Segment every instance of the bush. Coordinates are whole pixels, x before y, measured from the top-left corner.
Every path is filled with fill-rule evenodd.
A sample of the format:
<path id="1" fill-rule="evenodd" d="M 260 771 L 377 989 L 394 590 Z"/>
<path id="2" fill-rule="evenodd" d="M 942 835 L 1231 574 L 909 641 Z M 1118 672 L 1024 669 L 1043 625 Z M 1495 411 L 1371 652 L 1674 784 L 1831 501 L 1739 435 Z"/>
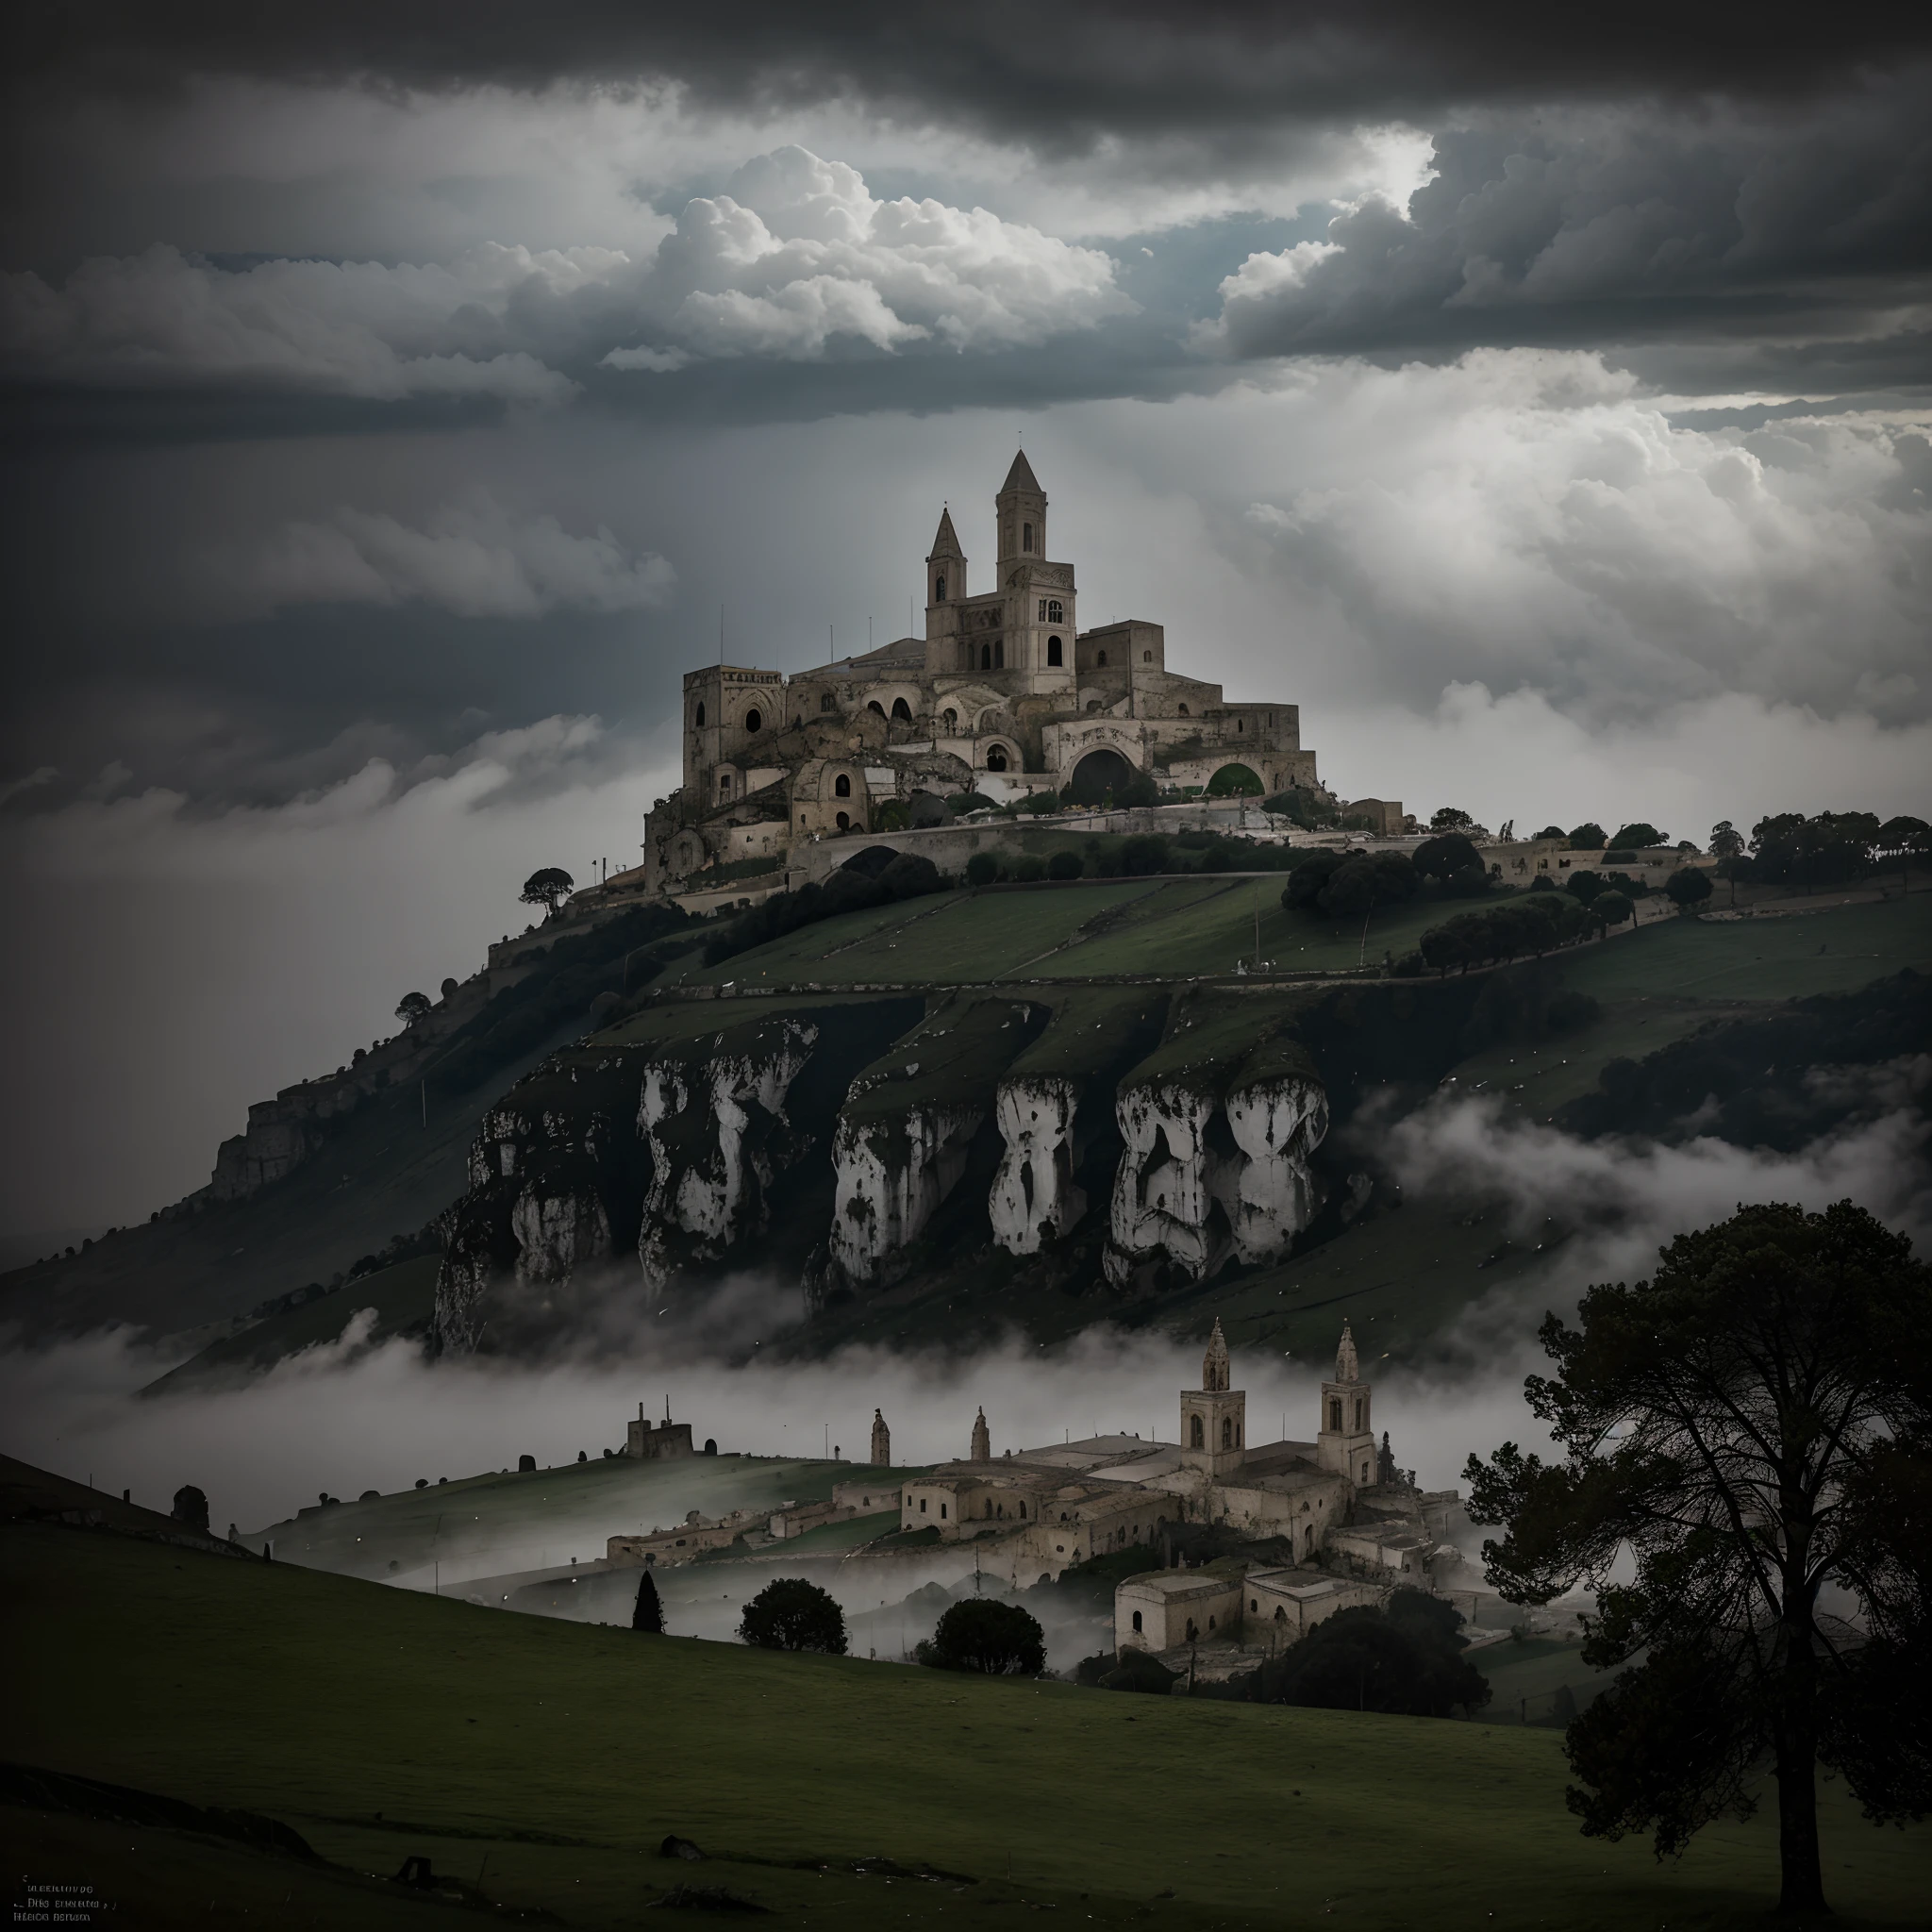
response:
<path id="1" fill-rule="evenodd" d="M 977 852 L 969 857 L 965 869 L 965 876 L 968 884 L 975 888 L 990 886 L 998 878 L 1001 865 L 996 855 L 991 852 Z"/>
<path id="2" fill-rule="evenodd" d="M 1128 838 L 1123 844 L 1120 854 L 1120 871 L 1126 876 L 1142 876 L 1161 873 L 1166 867 L 1169 856 L 1166 839 L 1158 834 L 1141 834 Z"/>
<path id="3" fill-rule="evenodd" d="M 1165 1696 L 1170 1695 L 1179 1674 L 1169 1670 L 1148 1652 L 1134 1647 L 1121 1652 L 1115 1668 L 1100 1675 L 1098 1682 L 1102 1689 Z"/>
<path id="4" fill-rule="evenodd" d="M 1046 870 L 1048 878 L 1061 881 L 1080 878 L 1085 871 L 1084 861 L 1079 854 L 1070 849 L 1063 849 L 1053 854 L 1048 861 Z"/>
<path id="5" fill-rule="evenodd" d="M 1030 815 L 1048 815 L 1060 810 L 1060 800 L 1057 791 L 1049 791 L 1031 794 L 1020 802 L 1017 808 L 1020 813 Z"/>
<path id="6" fill-rule="evenodd" d="M 1594 870 L 1581 869 L 1572 874 L 1566 882 L 1567 890 L 1587 907 L 1606 889 L 1605 881 Z"/>
<path id="7" fill-rule="evenodd" d="M 806 1578 L 776 1578 L 746 1603 L 741 1621 L 739 1637 L 746 1644 L 772 1650 L 844 1656 L 848 1647 L 843 1614 L 835 1599 Z"/>
<path id="8" fill-rule="evenodd" d="M 1607 842 L 1602 826 L 1594 822 L 1586 822 L 1569 831 L 1568 841 L 1572 850 L 1601 851 Z"/>
<path id="9" fill-rule="evenodd" d="M 1606 890 L 1595 897 L 1588 908 L 1594 920 L 1605 928 L 1614 927 L 1631 919 L 1634 909 L 1631 900 L 1619 891 Z"/>
<path id="10" fill-rule="evenodd" d="M 1044 879 L 1047 874 L 1046 860 L 1036 855 L 1024 855 L 1016 863 L 1013 875 L 1017 881 L 1024 883 L 1034 883 Z"/>
<path id="11" fill-rule="evenodd" d="M 1646 822 L 1637 822 L 1624 825 L 1609 843 L 1618 848 L 1642 849 L 1662 846 L 1668 842 L 1664 834 Z"/>
<path id="12" fill-rule="evenodd" d="M 915 1661 L 930 1667 L 998 1675 L 1007 1674 L 1039 1675 L 1045 1668 L 1043 1633 L 1038 1621 L 1019 1606 L 984 1598 L 968 1598 L 953 1605 L 941 1617 L 933 1638 L 915 1646 Z"/>
<path id="13" fill-rule="evenodd" d="M 1709 875 L 1700 868 L 1684 867 L 1674 872 L 1666 882 L 1664 891 L 1686 916 L 1691 915 L 1712 896 L 1713 890 Z"/>
<path id="14" fill-rule="evenodd" d="M 1321 1622 L 1287 1653 L 1280 1669 L 1280 1701 L 1298 1706 L 1444 1718 L 1459 1707 L 1467 1715 L 1490 1702 L 1491 1685 L 1461 1654 L 1463 1641 L 1455 1633 L 1462 1619 L 1453 1607 L 1418 1591 L 1398 1590 L 1386 1611 L 1366 1607 L 1346 1608 Z"/>
<path id="15" fill-rule="evenodd" d="M 1421 877 L 1448 881 L 1471 866 L 1481 869 L 1481 861 L 1475 847 L 1468 837 L 1457 831 L 1426 840 L 1410 857 L 1414 872 Z"/>
<path id="16" fill-rule="evenodd" d="M 1530 881 L 1529 890 L 1533 891 L 1546 891 L 1557 890 L 1555 881 L 1546 874 L 1540 873 Z"/>

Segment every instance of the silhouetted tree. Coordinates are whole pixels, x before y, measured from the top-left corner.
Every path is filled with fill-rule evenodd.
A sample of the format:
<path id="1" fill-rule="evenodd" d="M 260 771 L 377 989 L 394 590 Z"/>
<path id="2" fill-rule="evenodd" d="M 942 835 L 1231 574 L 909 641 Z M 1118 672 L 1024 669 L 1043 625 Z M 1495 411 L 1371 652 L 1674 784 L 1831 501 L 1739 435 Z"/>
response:
<path id="1" fill-rule="evenodd" d="M 647 1567 L 641 1574 L 636 1597 L 631 1624 L 633 1631 L 662 1635 L 664 1626 L 661 1604 L 651 1571 Z"/>
<path id="2" fill-rule="evenodd" d="M 431 1011 L 433 1004 L 426 995 L 419 991 L 412 991 L 404 995 L 396 1009 L 396 1016 L 411 1026 L 417 1024 Z"/>
<path id="3" fill-rule="evenodd" d="M 171 1514 L 174 1520 L 205 1533 L 209 1529 L 209 1507 L 205 1493 L 197 1487 L 190 1485 L 180 1488 L 174 1495 Z"/>
<path id="4" fill-rule="evenodd" d="M 1712 896 L 1713 890 L 1707 873 L 1701 868 L 1684 867 L 1674 872 L 1665 883 L 1664 891 L 1684 914 L 1692 913 Z"/>
<path id="5" fill-rule="evenodd" d="M 940 1619 L 933 1638 L 915 1646 L 915 1661 L 931 1667 L 994 1674 L 1040 1674 L 1045 1668 L 1043 1632 L 1038 1621 L 1021 1607 L 975 1596 L 952 1605 Z"/>
<path id="6" fill-rule="evenodd" d="M 547 916 L 553 916 L 574 891 L 574 880 L 571 874 L 559 868 L 550 867 L 534 872 L 525 882 L 520 897 L 522 903 L 543 906 Z"/>
<path id="7" fill-rule="evenodd" d="M 820 1587 L 804 1578 L 775 1578 L 746 1604 L 741 1619 L 740 1635 L 744 1643 L 772 1650 L 844 1655 L 848 1644 L 843 1614 L 835 1599 Z"/>
<path id="8" fill-rule="evenodd" d="M 1661 846 L 1668 842 L 1664 834 L 1647 822 L 1636 822 L 1624 825 L 1609 842 L 1612 847 L 1621 850 L 1638 850 Z"/>
<path id="9" fill-rule="evenodd" d="M 1572 829 L 1568 835 L 1568 842 L 1573 850 L 1596 851 L 1604 850 L 1607 842 L 1603 827 L 1594 822 L 1585 822 Z"/>
<path id="10" fill-rule="evenodd" d="M 1632 902 L 1622 891 L 1607 890 L 1598 893 L 1590 903 L 1589 909 L 1592 917 L 1606 929 L 1610 929 L 1633 918 L 1634 907 Z"/>
<path id="11" fill-rule="evenodd" d="M 1063 849 L 1054 853 L 1048 862 L 1047 872 L 1049 878 L 1064 881 L 1080 877 L 1084 871 L 1084 861 L 1079 854 L 1070 849 Z"/>
<path id="12" fill-rule="evenodd" d="M 1507 1527 L 1504 1541 L 1485 1542 L 1486 1578 L 1511 1602 L 1542 1604 L 1582 1582 L 1599 1597 L 1583 1660 L 1605 1670 L 1640 1657 L 1567 1731 L 1567 1755 L 1581 1783 L 1568 1797 L 1590 1837 L 1652 1831 L 1658 1855 L 1678 1852 L 1706 1823 L 1750 1814 L 1767 1757 L 1777 1782 L 1783 1912 L 1824 1910 L 1814 1784 L 1818 1757 L 1839 1766 L 1872 1818 L 1919 1817 L 1932 1807 L 1932 1732 L 1925 1727 L 1932 1487 L 1932 1274 L 1909 1244 L 1847 1200 L 1818 1215 L 1771 1203 L 1672 1241 L 1651 1280 L 1590 1288 L 1574 1329 L 1551 1314 L 1540 1334 L 1557 1373 L 1527 1379 L 1525 1395 L 1564 1457 L 1551 1466 L 1506 1442 L 1490 1462 L 1470 1458 L 1471 1517 Z M 1875 1641 L 1848 1650 L 1818 1607 L 1827 1585 L 1857 1597 Z M 1628 1584 L 1611 1580 L 1626 1551 L 1636 1566 Z"/>
<path id="13" fill-rule="evenodd" d="M 1364 1607 L 1344 1609 L 1324 1620 L 1291 1648 L 1278 1669 L 1279 1701 L 1303 1706 L 1445 1718 L 1459 1707 L 1467 1713 L 1485 1706 L 1492 1695 L 1487 1679 L 1462 1656 L 1463 1641 L 1456 1632 L 1462 1619 L 1449 1605 L 1441 1605 L 1454 1623 L 1422 1613 L 1392 1614 Z M 1421 1597 L 1422 1592 L 1405 1591 L 1399 1596 Z"/>
<path id="14" fill-rule="evenodd" d="M 446 1001 L 454 996 L 460 989 L 460 983 L 453 976 L 445 976 L 441 983 L 440 991 L 441 998 Z"/>
<path id="15" fill-rule="evenodd" d="M 1720 822 L 1713 826 L 1709 835 L 1708 849 L 1713 858 L 1722 859 L 1741 855 L 1745 849 L 1745 841 L 1727 819 Z"/>
<path id="16" fill-rule="evenodd" d="M 969 886 L 984 887 L 991 884 L 998 878 L 1000 867 L 997 856 L 991 852 L 977 852 L 969 857 L 965 869 L 965 875 Z"/>

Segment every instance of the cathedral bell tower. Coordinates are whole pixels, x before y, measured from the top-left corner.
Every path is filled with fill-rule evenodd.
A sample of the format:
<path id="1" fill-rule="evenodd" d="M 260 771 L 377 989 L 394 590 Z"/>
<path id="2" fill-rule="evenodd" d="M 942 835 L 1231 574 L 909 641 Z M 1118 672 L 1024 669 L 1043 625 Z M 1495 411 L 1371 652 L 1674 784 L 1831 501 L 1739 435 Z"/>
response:
<path id="1" fill-rule="evenodd" d="M 871 1455 L 870 1458 L 873 1465 L 882 1467 L 890 1467 L 891 1459 L 890 1431 L 880 1410 L 875 1408 L 874 1420 L 872 1427 Z"/>
<path id="2" fill-rule="evenodd" d="M 950 674 L 958 668 L 956 662 L 960 624 L 960 608 L 967 596 L 967 562 L 947 508 L 943 508 L 931 553 L 926 559 L 928 589 L 925 625 L 927 676 Z"/>
<path id="3" fill-rule="evenodd" d="M 1345 1319 L 1333 1379 L 1323 1383 L 1321 1426 L 1317 1440 L 1317 1463 L 1323 1470 L 1346 1475 L 1357 1488 L 1376 1486 L 1379 1474 L 1379 1457 L 1372 1425 L 1371 1389 L 1360 1377 L 1357 1356 L 1349 1324 Z"/>
<path id="4" fill-rule="evenodd" d="M 1004 582 L 1005 568 L 1012 563 L 1038 562 L 1047 555 L 1045 525 L 1047 500 L 1023 452 L 1017 454 L 995 501 L 998 559 Z"/>
<path id="5" fill-rule="evenodd" d="M 1201 1390 L 1183 1392 L 1181 1399 L 1182 1465 L 1220 1479 L 1240 1469 L 1244 1459 L 1245 1393 L 1230 1389 L 1229 1353 L 1218 1317 L 1204 1358 Z"/>

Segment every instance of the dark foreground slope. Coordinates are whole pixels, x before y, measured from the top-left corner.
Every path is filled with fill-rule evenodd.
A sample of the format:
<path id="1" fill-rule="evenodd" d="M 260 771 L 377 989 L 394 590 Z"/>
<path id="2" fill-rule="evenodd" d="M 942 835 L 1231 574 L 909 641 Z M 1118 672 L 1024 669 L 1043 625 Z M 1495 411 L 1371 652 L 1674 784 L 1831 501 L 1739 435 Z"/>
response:
<path id="1" fill-rule="evenodd" d="M 160 1830 L 91 1831 L 84 1822 L 0 1804 L 0 1840 L 13 1871 L 57 1865 L 120 1893 L 124 1924 L 207 1923 L 208 1903 L 285 1888 L 285 1924 L 405 1924 L 391 1891 L 350 1890 L 415 1853 L 471 1882 L 489 1902 L 587 1927 L 627 1926 L 675 1885 L 722 1886 L 801 1923 L 853 1927 L 973 1924 L 1031 1907 L 1083 1924 L 1282 1925 L 1335 1915 L 1360 1928 L 1737 1926 L 1756 1924 L 1775 1896 L 1774 1829 L 1765 1820 L 1707 1831 L 1683 1860 L 1658 1865 L 1642 1843 L 1587 1843 L 1563 1807 L 1560 1738 L 1547 1732 L 1100 1692 L 833 1658 L 791 1657 L 492 1611 L 277 1564 L 242 1563 L 55 1527 L 0 1529 L 0 1638 L 19 1670 L 0 1739 L 7 1758 L 283 1822 L 333 1870 Z M 1839 1925 L 1915 1924 L 1929 1848 L 1925 1831 L 1875 1832 L 1826 1786 L 1824 1828 Z M 674 1831 L 718 1856 L 694 1865 L 656 1856 Z"/>

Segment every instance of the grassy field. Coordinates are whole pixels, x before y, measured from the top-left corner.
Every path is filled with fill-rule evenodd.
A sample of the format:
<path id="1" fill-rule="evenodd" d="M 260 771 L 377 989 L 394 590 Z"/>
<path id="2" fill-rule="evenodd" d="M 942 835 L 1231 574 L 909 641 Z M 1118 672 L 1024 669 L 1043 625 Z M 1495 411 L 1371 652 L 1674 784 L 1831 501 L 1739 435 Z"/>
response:
<path id="1" fill-rule="evenodd" d="M 1906 898 L 1730 922 L 1663 920 L 1576 954 L 1565 966 L 1565 984 L 1606 1000 L 1640 994 L 1664 994 L 1706 1000 L 1771 1000 L 1850 991 L 1906 967 L 1932 968 L 1932 893 L 1919 892 Z M 1804 899 L 1783 902 L 1802 909 Z"/>
<path id="2" fill-rule="evenodd" d="M 104 1830 L 1 1807 L 15 1871 L 51 1862 L 119 1897 L 128 1924 L 208 1924 L 211 1907 L 283 1898 L 268 1924 L 391 1924 L 442 1910 L 357 1881 L 423 1853 L 499 1906 L 586 1927 L 625 1927 L 676 1883 L 724 1886 L 803 1924 L 858 1928 L 980 1924 L 988 1907 L 1055 1909 L 1078 1924 L 1273 1928 L 1334 1914 L 1358 1928 L 1712 1927 L 1754 1924 L 1774 1897 L 1774 1828 L 1769 1817 L 1705 1831 L 1683 1860 L 1659 1865 L 1643 1842 L 1585 1842 L 1563 1807 L 1561 1740 L 1545 1730 L 1129 1696 L 829 1658 L 790 1657 L 491 1611 L 286 1566 L 238 1562 L 48 1526 L 0 1530 L 7 1588 L 0 1628 L 16 1668 L 4 1716 L 7 1757 L 206 1804 L 242 1807 L 284 1820 L 346 1874 L 319 1873 L 168 1833 Z M 1822 1790 L 1827 1883 L 1842 1925 L 1922 1924 L 1928 1833 L 1877 1831 L 1855 1819 L 1841 1784 Z M 939 1883 L 854 1871 L 884 1857 L 953 1874 Z M 669 1832 L 719 1855 L 695 1866 L 655 1856 Z"/>

